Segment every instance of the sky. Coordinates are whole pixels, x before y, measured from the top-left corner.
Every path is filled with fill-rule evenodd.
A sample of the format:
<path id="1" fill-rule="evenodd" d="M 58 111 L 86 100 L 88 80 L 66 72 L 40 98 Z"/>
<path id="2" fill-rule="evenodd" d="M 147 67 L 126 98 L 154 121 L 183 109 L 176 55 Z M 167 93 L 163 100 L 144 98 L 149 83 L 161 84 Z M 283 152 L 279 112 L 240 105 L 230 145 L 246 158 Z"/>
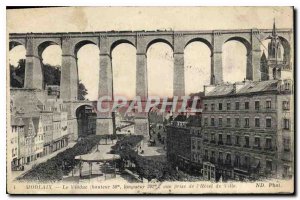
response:
<path id="1" fill-rule="evenodd" d="M 57 32 L 90 31 L 131 30 L 155 30 L 159 29 L 166 30 L 204 30 L 227 29 L 272 28 L 274 17 L 278 28 L 292 28 L 292 13 L 288 7 L 281 9 L 277 7 L 272 8 L 260 7 L 253 9 L 249 7 L 238 8 L 226 7 L 218 8 L 206 7 L 180 8 L 176 7 L 164 8 L 153 7 L 147 8 L 101 8 L 97 7 L 91 8 L 57 8 L 17 10 L 7 10 L 7 29 L 8 33 L 17 32 Z M 171 48 L 163 43 L 155 43 L 147 51 L 148 95 L 172 96 L 173 90 L 173 53 Z M 186 94 L 203 91 L 203 85 L 210 84 L 210 51 L 206 45 L 200 42 L 193 42 L 186 47 L 184 52 L 185 64 L 185 86 Z M 135 96 L 136 51 L 134 47 L 128 44 L 121 44 L 115 48 L 112 54 L 113 82 L 115 95 L 124 95 L 130 98 Z M 78 63 L 79 79 L 84 83 L 88 90 L 87 98 L 93 100 L 97 99 L 99 76 L 99 50 L 97 46 L 89 44 L 82 47 L 78 52 Z M 233 82 L 243 80 L 246 75 L 246 49 L 242 43 L 231 41 L 223 44 L 223 81 Z M 61 65 L 61 50 L 59 46 L 53 45 L 45 49 L 42 55 L 44 64 Z M 15 66 L 20 58 L 25 58 L 26 52 L 24 46 L 17 46 L 9 52 L 9 62 Z"/>

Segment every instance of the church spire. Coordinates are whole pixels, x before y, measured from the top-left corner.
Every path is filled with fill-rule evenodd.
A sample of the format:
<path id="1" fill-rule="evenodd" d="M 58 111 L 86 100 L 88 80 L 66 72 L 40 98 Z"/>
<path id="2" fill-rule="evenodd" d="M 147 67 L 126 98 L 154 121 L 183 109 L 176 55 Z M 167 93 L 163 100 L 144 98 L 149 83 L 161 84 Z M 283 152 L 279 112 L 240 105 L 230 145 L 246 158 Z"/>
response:
<path id="1" fill-rule="evenodd" d="M 273 60 L 277 62 L 279 59 L 279 61 L 282 60 L 281 51 L 281 44 L 276 31 L 276 27 L 275 18 L 274 19 L 272 33 L 270 37 L 269 37 L 271 40 L 268 45 L 268 58 L 269 60 Z"/>
<path id="2" fill-rule="evenodd" d="M 273 21 L 273 25 L 272 36 L 275 37 L 276 37 L 276 30 L 275 17 Z"/>
<path id="3" fill-rule="evenodd" d="M 281 69 L 283 65 L 283 61 L 282 48 L 281 42 L 279 36 L 277 35 L 276 28 L 275 18 L 274 17 L 273 27 L 271 35 L 267 38 L 271 40 L 270 41 L 268 44 L 268 60 L 267 64 L 269 69 L 267 70 L 265 70 L 265 72 L 268 71 L 268 78 L 271 79 L 276 79 L 280 78 L 281 74 Z M 264 70 L 263 68 L 262 71 Z"/>

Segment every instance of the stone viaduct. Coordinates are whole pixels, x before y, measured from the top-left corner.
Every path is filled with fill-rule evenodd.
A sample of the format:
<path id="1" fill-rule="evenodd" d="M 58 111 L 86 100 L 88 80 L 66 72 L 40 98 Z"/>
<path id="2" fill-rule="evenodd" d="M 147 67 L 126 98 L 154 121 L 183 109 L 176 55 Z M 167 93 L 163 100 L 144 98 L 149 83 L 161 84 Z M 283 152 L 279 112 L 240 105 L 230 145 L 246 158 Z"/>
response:
<path id="1" fill-rule="evenodd" d="M 78 78 L 77 59 L 77 52 L 84 44 L 94 44 L 98 46 L 100 51 L 100 60 L 99 67 L 100 75 L 98 91 L 98 96 L 100 97 L 105 95 L 112 96 L 113 92 L 112 59 L 111 54 L 114 48 L 122 43 L 127 43 L 133 45 L 136 49 L 136 95 L 146 99 L 148 95 L 147 66 L 147 50 L 153 44 L 159 42 L 163 42 L 169 45 L 173 49 L 174 65 L 173 92 L 174 96 L 185 96 L 184 65 L 184 49 L 190 43 L 196 41 L 202 42 L 208 46 L 211 51 L 211 84 L 217 84 L 222 83 L 223 79 L 222 66 L 222 45 L 228 41 L 236 40 L 244 44 L 247 50 L 247 58 L 246 77 L 248 80 L 259 81 L 261 77 L 260 72 L 261 46 L 263 41 L 272 33 L 272 29 L 244 29 L 242 30 L 222 30 L 200 31 L 142 31 L 78 32 L 50 33 L 9 33 L 9 50 L 18 45 L 24 45 L 26 52 L 25 88 L 35 89 L 43 89 L 42 56 L 41 56 L 44 49 L 53 44 L 59 45 L 62 50 L 62 64 L 61 83 L 60 87 L 61 94 L 60 98 L 69 103 L 77 101 Z M 286 61 L 291 62 L 293 40 L 292 29 L 278 29 L 277 32 L 284 48 L 284 57 Z M 110 112 L 105 114 L 99 114 L 97 118 L 97 134 L 111 134 L 113 130 L 112 116 Z M 145 134 L 148 130 L 148 116 L 141 114 L 136 116 L 135 127 L 136 134 Z M 70 108 L 69 116 L 74 116 L 75 110 Z"/>

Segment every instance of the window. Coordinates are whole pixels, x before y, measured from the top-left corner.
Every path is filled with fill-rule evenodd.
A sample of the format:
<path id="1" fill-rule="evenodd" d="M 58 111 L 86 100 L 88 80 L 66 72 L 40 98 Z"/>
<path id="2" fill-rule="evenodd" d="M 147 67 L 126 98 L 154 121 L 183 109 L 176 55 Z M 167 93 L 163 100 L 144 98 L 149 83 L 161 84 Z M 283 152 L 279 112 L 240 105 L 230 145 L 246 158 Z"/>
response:
<path id="1" fill-rule="evenodd" d="M 260 138 L 259 137 L 255 137 L 254 144 L 255 147 L 260 148 Z"/>
<path id="2" fill-rule="evenodd" d="M 255 118 L 255 127 L 260 127 L 260 119 L 259 118 Z"/>
<path id="3" fill-rule="evenodd" d="M 211 141 L 214 142 L 215 142 L 215 134 L 213 132 L 211 135 Z"/>
<path id="4" fill-rule="evenodd" d="M 204 104 L 204 111 L 207 111 L 208 109 L 208 105 L 206 104 Z"/>
<path id="5" fill-rule="evenodd" d="M 206 148 L 205 152 L 204 159 L 208 159 L 208 150 Z"/>
<path id="6" fill-rule="evenodd" d="M 202 135 L 201 136 L 201 132 L 202 131 L 198 130 L 197 135 L 201 137 Z"/>
<path id="7" fill-rule="evenodd" d="M 215 109 L 215 104 L 211 104 L 211 111 L 214 111 Z"/>
<path id="8" fill-rule="evenodd" d="M 267 100 L 266 103 L 266 109 L 271 109 L 271 100 Z"/>
<path id="9" fill-rule="evenodd" d="M 255 101 L 255 110 L 259 110 L 260 106 L 260 102 L 259 101 Z"/>
<path id="10" fill-rule="evenodd" d="M 249 136 L 245 136 L 245 143 L 244 147 L 250 147 L 249 138 Z"/>
<path id="11" fill-rule="evenodd" d="M 198 154 L 194 153 L 192 155 L 192 160 L 196 162 L 197 160 L 197 155 Z"/>
<path id="12" fill-rule="evenodd" d="M 249 102 L 245 102 L 245 110 L 249 110 Z"/>
<path id="13" fill-rule="evenodd" d="M 283 101 L 282 104 L 282 109 L 285 110 L 290 110 L 290 108 L 289 101 Z"/>
<path id="14" fill-rule="evenodd" d="M 235 127 L 240 127 L 240 119 L 239 118 L 235 118 Z"/>
<path id="15" fill-rule="evenodd" d="M 269 128 L 271 127 L 271 118 L 267 118 L 266 121 L 266 127 Z"/>
<path id="16" fill-rule="evenodd" d="M 245 126 L 243 127 L 248 128 L 249 128 L 249 118 L 245 118 Z"/>
<path id="17" fill-rule="evenodd" d="M 227 110 L 231 110 L 231 103 L 227 103 Z"/>
<path id="18" fill-rule="evenodd" d="M 235 144 L 238 146 L 240 146 L 240 136 L 236 136 Z"/>
<path id="19" fill-rule="evenodd" d="M 192 140 L 192 149 L 195 149 L 196 147 L 196 141 L 194 140 Z"/>
<path id="20" fill-rule="evenodd" d="M 249 168 L 250 166 L 250 160 L 249 156 L 245 156 L 244 159 L 244 163 L 245 167 Z"/>
<path id="21" fill-rule="evenodd" d="M 219 134 L 218 143 L 221 144 L 223 143 L 222 134 Z"/>
<path id="22" fill-rule="evenodd" d="M 198 139 L 197 145 L 197 149 L 200 150 L 201 149 L 200 142 Z"/>
<path id="23" fill-rule="evenodd" d="M 211 126 L 215 126 L 215 122 L 213 116 L 211 119 Z"/>
<path id="24" fill-rule="evenodd" d="M 208 118 L 206 116 L 204 119 L 204 125 L 207 126 L 208 124 Z"/>
<path id="25" fill-rule="evenodd" d="M 208 141 L 208 133 L 204 133 L 204 141 Z"/>
<path id="26" fill-rule="evenodd" d="M 266 138 L 266 149 L 272 149 L 272 142 L 271 138 Z"/>
<path id="27" fill-rule="evenodd" d="M 221 163 L 223 163 L 223 153 L 221 152 L 219 152 L 218 158 L 218 162 Z"/>
<path id="28" fill-rule="evenodd" d="M 222 118 L 219 118 L 219 126 L 222 127 Z"/>
<path id="29" fill-rule="evenodd" d="M 290 120 L 285 118 L 284 121 L 284 128 L 285 130 L 289 130 L 289 125 L 290 127 L 289 123 L 290 125 L 289 121 Z"/>
<path id="30" fill-rule="evenodd" d="M 215 151 L 212 151 L 211 154 L 211 162 L 215 162 Z"/>
<path id="31" fill-rule="evenodd" d="M 227 145 L 231 145 L 231 135 L 227 135 L 226 143 Z"/>
<path id="32" fill-rule="evenodd" d="M 227 154 L 226 157 L 226 159 L 225 164 L 230 165 L 231 165 L 231 154 Z"/>
<path id="33" fill-rule="evenodd" d="M 285 90 L 290 90 L 290 83 L 289 82 L 285 82 L 284 86 L 285 84 Z"/>
<path id="34" fill-rule="evenodd" d="M 288 138 L 283 138 L 283 141 L 284 151 L 289 152 L 290 150 L 290 139 Z"/>
<path id="35" fill-rule="evenodd" d="M 235 163 L 234 163 L 236 167 L 240 167 L 240 157 L 241 156 L 237 155 L 235 157 Z"/>
<path id="36" fill-rule="evenodd" d="M 239 110 L 239 102 L 235 102 L 235 110 Z"/>
<path id="37" fill-rule="evenodd" d="M 222 110 L 222 103 L 219 103 L 219 110 Z"/>
<path id="38" fill-rule="evenodd" d="M 284 164 L 283 177 L 284 178 L 288 177 L 290 169 L 290 167 L 285 165 Z"/>
<path id="39" fill-rule="evenodd" d="M 227 127 L 230 127 L 231 125 L 231 118 L 227 118 Z"/>
<path id="40" fill-rule="evenodd" d="M 268 171 L 272 171 L 272 161 L 270 160 L 266 160 L 266 168 Z"/>

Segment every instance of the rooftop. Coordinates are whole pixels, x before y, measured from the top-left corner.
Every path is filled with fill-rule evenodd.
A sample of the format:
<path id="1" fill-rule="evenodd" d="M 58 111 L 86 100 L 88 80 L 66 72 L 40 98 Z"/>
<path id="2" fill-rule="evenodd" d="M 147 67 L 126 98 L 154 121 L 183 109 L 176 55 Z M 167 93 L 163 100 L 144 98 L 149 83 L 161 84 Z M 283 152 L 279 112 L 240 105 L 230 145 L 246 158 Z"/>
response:
<path id="1" fill-rule="evenodd" d="M 22 118 L 14 117 L 16 116 L 11 116 L 11 126 L 24 126 L 24 122 L 23 122 Z"/>
<path id="2" fill-rule="evenodd" d="M 39 117 L 24 117 L 23 119 L 25 127 L 24 131 L 25 135 L 25 137 L 27 137 L 29 133 L 29 129 L 32 128 L 34 129 L 34 133 L 35 135 L 38 131 L 38 129 Z M 31 125 L 32 122 L 32 127 Z"/>
<path id="3" fill-rule="evenodd" d="M 205 94 L 205 97 L 221 96 L 228 95 L 241 94 L 246 94 L 259 92 L 276 91 L 277 91 L 279 80 L 270 80 L 266 81 L 246 81 L 234 83 L 222 83 L 224 84 L 217 85 Z"/>

